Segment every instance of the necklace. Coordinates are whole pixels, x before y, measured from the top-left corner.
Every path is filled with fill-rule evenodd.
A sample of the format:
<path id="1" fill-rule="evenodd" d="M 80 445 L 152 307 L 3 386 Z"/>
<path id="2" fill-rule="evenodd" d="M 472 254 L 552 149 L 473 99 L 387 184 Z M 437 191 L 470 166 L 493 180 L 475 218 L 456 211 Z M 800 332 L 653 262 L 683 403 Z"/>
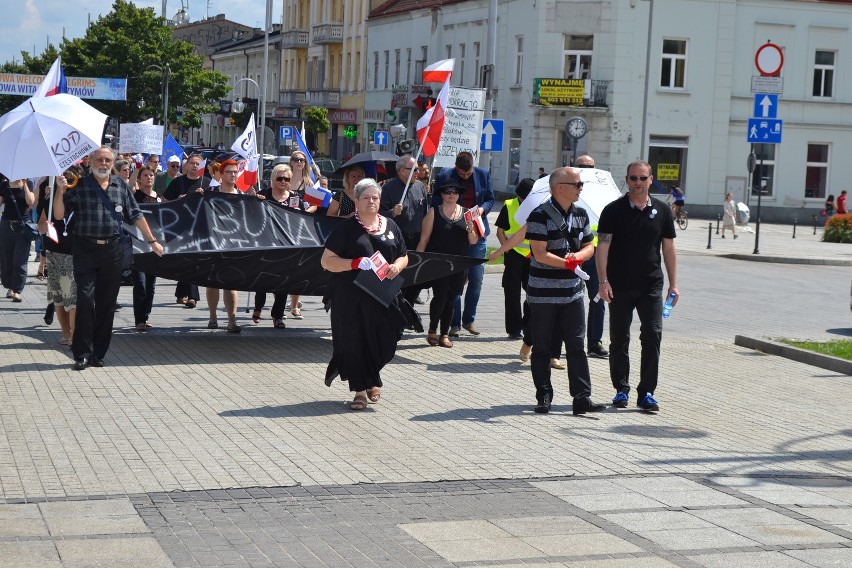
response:
<path id="1" fill-rule="evenodd" d="M 358 222 L 367 233 L 371 234 L 375 234 L 381 232 L 384 218 L 380 215 L 377 214 L 377 225 L 375 229 L 371 229 L 366 226 L 362 221 L 360 217 L 356 211 L 355 217 Z"/>

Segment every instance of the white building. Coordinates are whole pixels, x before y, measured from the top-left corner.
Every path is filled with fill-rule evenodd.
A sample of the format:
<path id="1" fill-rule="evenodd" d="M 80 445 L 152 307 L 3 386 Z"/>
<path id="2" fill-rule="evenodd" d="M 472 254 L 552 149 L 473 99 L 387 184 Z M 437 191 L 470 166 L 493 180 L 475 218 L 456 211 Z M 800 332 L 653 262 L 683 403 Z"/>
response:
<path id="1" fill-rule="evenodd" d="M 536 177 L 537 169 L 569 164 L 575 153 L 592 153 L 598 164 L 621 178 L 627 164 L 638 157 L 650 161 L 662 190 L 678 184 L 686 193 L 689 212 L 716 216 L 727 190 L 753 207 L 762 181 L 762 220 L 800 221 L 822 207 L 825 197 L 845 189 L 835 160 L 852 146 L 852 76 L 840 72 L 842 62 L 852 51 L 852 6 L 849 2 L 809 0 L 501 0 L 497 3 L 494 118 L 505 119 L 504 152 L 493 155 L 490 164 L 496 188 L 505 187 L 512 162 L 519 164 L 521 175 Z M 420 110 L 410 106 L 424 64 L 449 57 L 457 58 L 453 85 L 477 86 L 479 66 L 486 63 L 488 0 L 454 2 L 395 0 L 373 7 L 369 22 L 364 131 L 402 120 L 411 135 Z M 784 122 L 779 145 L 757 145 L 758 167 L 749 186 L 747 126 L 757 111 L 763 113 L 752 92 L 752 76 L 758 76 L 754 52 L 768 41 L 782 48 L 784 59 L 776 117 Z M 588 123 L 588 133 L 576 143 L 565 132 L 565 122 L 576 115 Z M 552 82 L 538 97 L 535 89 L 542 79 L 570 80 Z M 769 122 L 758 134 L 776 136 Z"/>

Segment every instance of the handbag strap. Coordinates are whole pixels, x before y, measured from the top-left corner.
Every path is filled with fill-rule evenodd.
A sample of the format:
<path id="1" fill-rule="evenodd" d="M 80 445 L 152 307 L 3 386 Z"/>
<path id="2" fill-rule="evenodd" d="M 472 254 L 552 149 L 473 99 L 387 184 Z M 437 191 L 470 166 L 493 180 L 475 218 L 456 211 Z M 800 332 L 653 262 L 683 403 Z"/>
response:
<path id="1" fill-rule="evenodd" d="M 11 185 L 7 185 L 7 190 L 8 188 L 10 198 L 17 212 L 20 222 L 23 223 L 26 222 L 21 213 L 21 211 L 13 193 Z M 22 183 L 26 184 L 26 180 Z M 23 185 L 22 187 L 21 189 L 23 189 Z"/>
<path id="2" fill-rule="evenodd" d="M 558 211 L 551 201 L 547 201 L 541 205 L 542 210 L 543 210 L 560 230 L 566 240 L 566 245 L 569 251 L 571 250 L 573 237 L 570 234 L 570 226 Z M 569 215 L 569 222 L 573 217 L 573 215 Z"/>

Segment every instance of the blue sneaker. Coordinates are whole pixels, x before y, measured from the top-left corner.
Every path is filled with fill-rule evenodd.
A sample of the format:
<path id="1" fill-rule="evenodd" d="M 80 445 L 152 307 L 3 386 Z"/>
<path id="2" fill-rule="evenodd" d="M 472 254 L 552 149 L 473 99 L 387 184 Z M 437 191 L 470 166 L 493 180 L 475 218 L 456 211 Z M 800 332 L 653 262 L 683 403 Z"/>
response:
<path id="1" fill-rule="evenodd" d="M 638 407 L 646 411 L 659 411 L 659 406 L 657 401 L 653 397 L 651 393 L 647 393 L 638 403 Z"/>
<path id="2" fill-rule="evenodd" d="M 612 405 L 618 408 L 627 408 L 629 401 L 628 394 L 625 392 L 618 392 L 616 396 L 612 399 Z"/>

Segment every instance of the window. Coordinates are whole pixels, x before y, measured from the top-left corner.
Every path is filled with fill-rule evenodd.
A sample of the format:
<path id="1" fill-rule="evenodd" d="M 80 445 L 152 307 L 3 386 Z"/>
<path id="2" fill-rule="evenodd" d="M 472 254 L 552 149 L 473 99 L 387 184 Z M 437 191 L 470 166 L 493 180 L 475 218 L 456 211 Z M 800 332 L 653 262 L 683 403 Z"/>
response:
<path id="1" fill-rule="evenodd" d="M 831 51 L 824 51 L 816 50 L 815 57 L 813 83 L 813 89 L 812 93 L 814 97 L 832 97 L 833 91 L 833 82 L 835 66 L 835 52 Z"/>
<path id="2" fill-rule="evenodd" d="M 400 73 L 401 53 L 401 49 L 395 49 L 395 67 L 394 84 L 399 86 L 400 82 Z"/>
<path id="3" fill-rule="evenodd" d="M 593 35 L 566 35 L 564 38 L 564 65 L 563 78 L 568 79 L 586 79 L 590 78 L 591 70 L 593 43 Z"/>
<path id="4" fill-rule="evenodd" d="M 776 145 L 770 144 L 755 144 L 756 166 L 754 173 L 752 175 L 752 182 L 751 195 L 756 196 L 761 192 L 762 182 L 765 182 L 762 192 L 763 197 L 772 197 L 774 193 L 773 185 L 774 181 L 774 171 L 776 155 Z"/>
<path id="5" fill-rule="evenodd" d="M 523 80 L 523 36 L 516 36 L 516 59 L 515 64 L 514 85 L 521 85 Z"/>
<path id="6" fill-rule="evenodd" d="M 411 48 L 407 48 L 407 56 L 406 79 L 406 84 L 411 85 L 412 50 Z"/>
<path id="7" fill-rule="evenodd" d="M 428 46 L 421 46 L 421 56 L 419 60 L 415 61 L 415 72 L 414 81 L 418 84 L 422 84 L 423 71 L 426 64 L 428 52 Z"/>
<path id="8" fill-rule="evenodd" d="M 449 45 L 449 44 L 445 46 L 446 52 L 446 59 L 448 59 L 452 58 L 452 45 Z"/>
<path id="9" fill-rule="evenodd" d="M 389 85 L 389 77 L 390 73 L 389 72 L 390 58 L 389 51 L 385 49 L 384 54 L 384 89 L 388 89 Z"/>
<path id="10" fill-rule="evenodd" d="M 510 184 L 517 184 L 520 179 L 521 149 L 522 139 L 522 129 L 516 128 L 509 128 L 509 150 L 510 154 L 509 171 L 509 177 L 508 177 Z"/>
<path id="11" fill-rule="evenodd" d="M 683 40 L 663 39 L 663 47 L 661 69 L 661 81 L 660 86 L 665 88 L 680 89 L 685 89 L 685 69 L 687 53 L 687 42 Z"/>
<path id="12" fill-rule="evenodd" d="M 459 85 L 462 86 L 464 85 L 465 69 L 465 65 L 466 45 L 462 42 L 459 46 L 459 58 L 458 75 Z"/>
<path id="13" fill-rule="evenodd" d="M 829 145 L 825 144 L 808 144 L 807 151 L 807 157 L 805 187 L 805 198 L 826 198 L 826 193 L 827 180 L 829 157 Z"/>
<path id="14" fill-rule="evenodd" d="M 476 75 L 475 80 L 476 78 L 475 85 L 479 87 L 484 86 L 479 84 L 480 64 L 480 42 L 473 42 L 474 62 L 474 72 Z"/>
<path id="15" fill-rule="evenodd" d="M 373 89 L 378 89 L 379 62 L 379 54 L 376 50 L 374 53 L 373 77 Z"/>

